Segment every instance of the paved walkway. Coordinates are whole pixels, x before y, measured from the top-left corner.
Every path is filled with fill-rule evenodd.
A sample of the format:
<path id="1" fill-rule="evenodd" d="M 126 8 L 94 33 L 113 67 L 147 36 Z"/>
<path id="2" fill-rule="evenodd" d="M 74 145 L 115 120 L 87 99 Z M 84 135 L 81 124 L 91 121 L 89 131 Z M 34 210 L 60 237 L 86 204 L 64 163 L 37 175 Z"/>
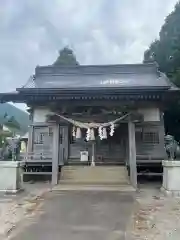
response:
<path id="1" fill-rule="evenodd" d="M 0 196 L 0 240 L 12 239 L 17 240 L 32 239 L 45 240 L 50 238 L 55 239 L 79 239 L 87 239 L 133 240 L 145 240 L 149 239 L 162 240 L 171 239 L 176 240 L 180 240 L 180 198 L 165 197 L 159 192 L 160 185 L 141 185 L 139 193 L 126 192 L 126 193 L 115 191 L 103 191 L 103 189 L 93 191 L 92 189 L 87 191 L 82 190 L 72 191 L 57 191 L 49 192 L 49 185 L 32 185 L 26 186 L 27 191 L 15 197 L 9 196 Z M 132 194 L 136 195 L 134 200 Z"/>
<path id="2" fill-rule="evenodd" d="M 121 240 L 125 239 L 125 233 L 127 225 L 129 222 L 132 215 L 133 207 L 133 202 L 134 204 L 132 193 L 112 192 L 74 191 L 75 192 L 69 191 L 63 192 L 52 192 L 48 193 L 47 197 L 37 214 L 33 217 L 27 219 L 21 226 L 17 232 L 15 232 L 11 239 L 16 240 L 47 240 L 51 239 L 55 240 L 58 239 L 67 240 L 71 239 L 78 240 Z"/>

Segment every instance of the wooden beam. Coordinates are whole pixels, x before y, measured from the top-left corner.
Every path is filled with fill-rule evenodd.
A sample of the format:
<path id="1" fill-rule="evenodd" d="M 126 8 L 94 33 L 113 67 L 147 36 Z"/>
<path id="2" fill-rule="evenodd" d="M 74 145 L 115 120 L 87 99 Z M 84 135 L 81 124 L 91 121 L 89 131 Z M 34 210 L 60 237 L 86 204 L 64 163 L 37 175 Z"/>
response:
<path id="1" fill-rule="evenodd" d="M 59 165 L 59 156 L 58 158 L 59 152 L 59 125 L 54 125 L 53 130 L 53 138 L 52 155 L 52 185 L 54 185 L 58 184 Z"/>
<path id="2" fill-rule="evenodd" d="M 55 123 L 56 122 L 34 122 L 29 126 L 34 127 L 53 127 Z"/>
<path id="3" fill-rule="evenodd" d="M 129 159 L 130 175 L 130 179 L 131 183 L 133 186 L 133 187 L 137 188 L 137 172 L 136 155 L 136 148 L 135 131 L 135 123 L 134 123 L 130 120 L 129 120 L 128 124 L 128 128 L 129 144 Z"/>

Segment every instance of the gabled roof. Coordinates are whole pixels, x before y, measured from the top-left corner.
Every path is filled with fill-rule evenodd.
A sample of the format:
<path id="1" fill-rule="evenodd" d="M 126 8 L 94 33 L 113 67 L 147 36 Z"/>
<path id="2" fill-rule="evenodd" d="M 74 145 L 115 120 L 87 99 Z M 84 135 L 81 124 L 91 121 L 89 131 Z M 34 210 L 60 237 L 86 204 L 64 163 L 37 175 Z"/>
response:
<path id="1" fill-rule="evenodd" d="M 115 99 L 124 101 L 128 99 L 140 100 L 147 99 L 145 100 L 160 99 L 163 93 L 169 99 L 179 98 L 179 88 L 178 88 L 170 82 L 166 75 L 160 72 L 156 63 L 147 63 L 143 64 L 108 65 L 91 65 L 85 66 L 86 65 L 73 66 L 38 66 L 35 70 L 35 75 L 33 75 L 23 87 L 16 89 L 16 92 L 8 93 L 0 93 L 0 102 L 6 102 L 11 101 L 15 102 L 42 101 L 71 100 L 102 99 Z"/>
<path id="2" fill-rule="evenodd" d="M 65 66 L 60 67 L 54 66 L 38 66 L 35 70 L 35 74 L 28 82 L 23 88 L 18 89 L 18 91 L 29 89 L 60 89 L 87 89 L 87 90 L 99 88 L 111 88 L 142 89 L 140 88 L 149 89 L 153 88 L 168 89 L 178 89 L 173 85 L 171 84 L 166 75 L 158 71 L 157 63 L 147 63 L 145 64 L 136 64 L 114 65 L 93 65 Z"/>

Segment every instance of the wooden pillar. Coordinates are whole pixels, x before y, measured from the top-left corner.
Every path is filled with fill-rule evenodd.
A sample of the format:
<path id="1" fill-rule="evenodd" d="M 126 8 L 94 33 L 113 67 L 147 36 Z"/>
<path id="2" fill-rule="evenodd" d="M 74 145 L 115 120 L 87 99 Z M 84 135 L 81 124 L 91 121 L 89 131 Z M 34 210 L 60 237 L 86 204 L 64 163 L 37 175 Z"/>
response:
<path id="1" fill-rule="evenodd" d="M 29 127 L 28 137 L 27 152 L 30 153 L 33 151 L 33 136 L 34 128 L 31 124 Z"/>
<path id="2" fill-rule="evenodd" d="M 128 124 L 128 128 L 129 144 L 129 159 L 130 175 L 130 180 L 132 185 L 136 188 L 137 186 L 137 174 L 136 157 L 136 148 L 135 131 L 135 124 L 130 120 L 129 120 Z"/>
<path id="3" fill-rule="evenodd" d="M 58 184 L 59 165 L 59 125 L 55 125 L 53 128 L 53 137 L 52 154 L 52 185 L 54 185 Z"/>
<path id="4" fill-rule="evenodd" d="M 92 153 L 91 166 L 95 166 L 95 141 L 92 141 Z"/>

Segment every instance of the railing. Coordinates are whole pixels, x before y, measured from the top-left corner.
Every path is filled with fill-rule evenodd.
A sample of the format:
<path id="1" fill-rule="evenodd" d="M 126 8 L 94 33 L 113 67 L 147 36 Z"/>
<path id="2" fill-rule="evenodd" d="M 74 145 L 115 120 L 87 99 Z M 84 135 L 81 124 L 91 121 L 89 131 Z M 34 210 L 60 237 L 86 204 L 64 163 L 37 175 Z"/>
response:
<path id="1" fill-rule="evenodd" d="M 137 154 L 136 157 L 136 162 L 139 163 L 161 163 L 163 159 L 163 157 L 158 157 L 149 155 Z"/>
<path id="2" fill-rule="evenodd" d="M 30 153 L 22 153 L 21 152 L 20 157 L 24 170 L 24 175 L 52 175 L 52 152 L 40 153 L 28 152 Z"/>
<path id="3" fill-rule="evenodd" d="M 28 163 L 29 162 L 31 163 L 36 162 L 34 163 L 39 162 L 52 162 L 52 152 L 40 153 L 29 152 L 27 153 L 21 153 L 20 156 L 20 160 L 24 162 L 26 162 Z"/>

